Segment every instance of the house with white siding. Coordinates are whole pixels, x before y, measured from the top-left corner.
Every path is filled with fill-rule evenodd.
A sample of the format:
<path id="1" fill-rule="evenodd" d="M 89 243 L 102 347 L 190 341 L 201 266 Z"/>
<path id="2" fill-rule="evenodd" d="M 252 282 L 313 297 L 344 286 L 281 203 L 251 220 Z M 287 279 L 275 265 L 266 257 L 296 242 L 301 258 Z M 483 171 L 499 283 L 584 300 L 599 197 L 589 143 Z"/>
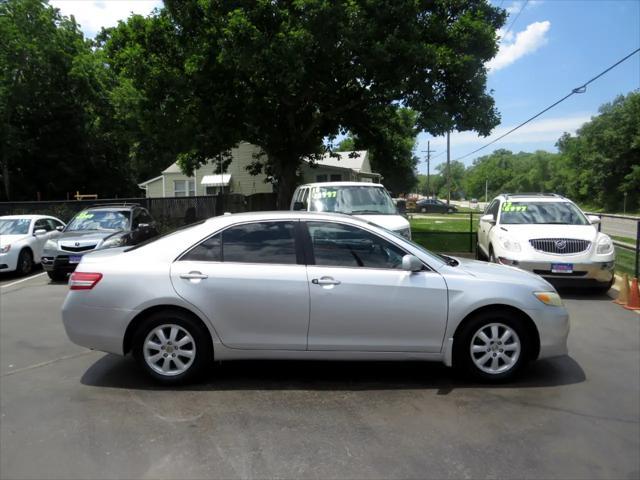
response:
<path id="1" fill-rule="evenodd" d="M 214 160 L 196 169 L 191 177 L 182 173 L 177 163 L 173 163 L 158 176 L 137 185 L 145 191 L 147 198 L 215 195 L 221 192 L 248 195 L 273 192 L 272 184 L 267 182 L 265 174 L 251 175 L 247 170 L 247 166 L 253 162 L 260 149 L 255 145 L 246 142 L 242 142 L 231 150 L 231 161 L 224 173 L 217 175 Z M 367 150 L 354 152 L 336 152 L 337 157 L 327 154 L 313 165 L 306 160 L 300 168 L 304 183 L 338 181 L 380 182 L 382 175 L 372 172 Z"/>

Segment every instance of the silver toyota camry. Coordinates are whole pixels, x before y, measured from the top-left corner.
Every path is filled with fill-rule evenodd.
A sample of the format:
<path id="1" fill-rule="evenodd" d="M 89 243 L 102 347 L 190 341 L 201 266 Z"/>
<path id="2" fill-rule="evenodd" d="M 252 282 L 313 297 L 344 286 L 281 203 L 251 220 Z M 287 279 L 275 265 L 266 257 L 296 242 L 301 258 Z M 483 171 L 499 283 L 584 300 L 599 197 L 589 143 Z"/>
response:
<path id="1" fill-rule="evenodd" d="M 68 338 L 82 346 L 122 355 L 132 353 L 147 373 L 164 384 L 191 381 L 216 359 L 429 360 L 459 368 L 482 380 L 499 381 L 510 379 L 529 361 L 567 354 L 568 315 L 554 287 L 537 275 L 506 266 L 438 255 L 384 228 L 350 216 L 292 211 L 223 215 L 134 247 L 109 249 L 86 254 L 69 280 L 70 290 L 61 311 Z"/>

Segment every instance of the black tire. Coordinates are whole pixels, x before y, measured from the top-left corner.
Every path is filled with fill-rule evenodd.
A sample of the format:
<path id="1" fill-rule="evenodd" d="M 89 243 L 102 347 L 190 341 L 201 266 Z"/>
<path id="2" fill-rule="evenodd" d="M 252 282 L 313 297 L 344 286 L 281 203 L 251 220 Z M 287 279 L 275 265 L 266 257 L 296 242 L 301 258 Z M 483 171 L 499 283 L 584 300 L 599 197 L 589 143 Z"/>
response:
<path id="1" fill-rule="evenodd" d="M 210 334 L 201 322 L 189 314 L 182 311 L 169 309 L 154 313 L 147 318 L 138 328 L 133 337 L 133 356 L 144 371 L 159 383 L 166 385 L 178 385 L 192 382 L 198 379 L 206 369 L 212 364 L 213 358 L 212 344 Z M 148 336 L 153 330 L 164 325 L 174 325 L 182 328 L 190 335 L 195 344 L 194 356 L 192 362 L 184 372 L 176 374 L 162 374 L 152 368 L 145 358 L 143 348 Z M 173 362 L 174 367 L 178 368 L 177 363 L 166 355 L 178 356 L 178 360 L 188 363 L 188 359 L 181 357 L 180 352 L 170 354 L 164 353 L 169 362 Z M 160 368 L 159 362 L 165 362 L 163 357 L 156 362 L 156 367 Z M 191 343 L 185 345 L 186 350 L 192 350 Z M 176 337 L 176 341 L 180 341 L 180 337 Z M 171 345 L 172 351 L 176 347 Z"/>
<path id="2" fill-rule="evenodd" d="M 522 320 L 509 311 L 498 310 L 481 312 L 468 321 L 456 335 L 454 342 L 454 367 L 471 378 L 484 382 L 498 383 L 508 381 L 515 378 L 531 357 L 531 340 L 529 333 Z M 471 343 L 476 333 L 493 323 L 506 326 L 516 333 L 520 346 L 520 350 L 516 360 L 508 369 L 497 373 L 489 373 L 480 369 L 472 359 Z M 502 355 L 499 350 L 485 353 L 489 355 L 485 367 L 489 367 L 494 357 Z M 500 346 L 511 345 L 511 341 L 516 341 L 513 336 L 503 345 L 496 345 L 495 348 L 500 348 Z M 483 358 L 485 351 L 475 353 L 479 361 Z M 502 364 L 498 368 L 506 366 L 506 362 L 497 357 Z M 504 333 L 504 328 L 497 331 Z"/>
<path id="3" fill-rule="evenodd" d="M 611 281 L 605 284 L 596 286 L 591 289 L 592 292 L 596 294 L 607 294 L 613 285 L 614 281 L 614 279 L 611 280 Z"/>
<path id="4" fill-rule="evenodd" d="M 53 270 L 55 271 L 48 271 L 47 273 L 49 277 L 52 281 L 59 282 L 66 281 L 67 279 L 67 274 L 64 272 L 57 271 Z"/>
<path id="5" fill-rule="evenodd" d="M 476 260 L 486 260 L 486 258 L 480 248 L 478 243 L 476 243 L 476 245 L 475 256 Z"/>
<path id="6" fill-rule="evenodd" d="M 19 275 L 26 275 L 30 273 L 33 269 L 34 265 L 32 252 L 28 249 L 24 248 L 20 253 L 18 258 L 16 270 Z"/>
<path id="7" fill-rule="evenodd" d="M 489 255 L 488 262 L 493 263 L 497 263 L 492 246 L 489 246 Z"/>

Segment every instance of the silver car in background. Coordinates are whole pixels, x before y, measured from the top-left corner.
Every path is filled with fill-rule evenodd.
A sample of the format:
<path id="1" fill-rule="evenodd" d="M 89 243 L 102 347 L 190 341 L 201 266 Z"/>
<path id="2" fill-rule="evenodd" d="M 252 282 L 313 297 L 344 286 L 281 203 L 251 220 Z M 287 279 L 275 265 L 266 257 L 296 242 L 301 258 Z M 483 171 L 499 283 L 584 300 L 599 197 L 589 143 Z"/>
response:
<path id="1" fill-rule="evenodd" d="M 136 247 L 109 249 L 86 254 L 69 280 L 70 290 L 61 311 L 68 338 L 79 345 L 121 355 L 132 353 L 146 372 L 163 383 L 181 383 L 193 379 L 216 359 L 429 360 L 456 366 L 483 380 L 500 381 L 512 378 L 528 361 L 567 354 L 568 315 L 555 289 L 540 277 L 511 267 L 436 255 L 405 238 L 368 222 L 346 215 L 290 211 L 238 214 L 216 217 Z"/>

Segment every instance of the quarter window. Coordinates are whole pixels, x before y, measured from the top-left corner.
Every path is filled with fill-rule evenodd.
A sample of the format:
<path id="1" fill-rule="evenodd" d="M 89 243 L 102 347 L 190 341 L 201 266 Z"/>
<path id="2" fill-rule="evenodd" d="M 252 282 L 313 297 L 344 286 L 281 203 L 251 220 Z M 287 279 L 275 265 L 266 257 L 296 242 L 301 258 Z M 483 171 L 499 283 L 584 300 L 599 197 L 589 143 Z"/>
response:
<path id="1" fill-rule="evenodd" d="M 260 222 L 233 226 L 199 244 L 181 258 L 185 260 L 200 261 L 222 261 L 227 262 L 250 263 L 297 264 L 295 241 L 295 222 Z"/>
<path id="2" fill-rule="evenodd" d="M 316 265 L 346 267 L 359 267 L 385 269 L 402 269 L 402 259 L 405 254 L 403 250 L 382 238 L 365 230 L 352 226 L 326 222 L 308 222 L 307 224 L 313 247 L 313 251 Z"/>

